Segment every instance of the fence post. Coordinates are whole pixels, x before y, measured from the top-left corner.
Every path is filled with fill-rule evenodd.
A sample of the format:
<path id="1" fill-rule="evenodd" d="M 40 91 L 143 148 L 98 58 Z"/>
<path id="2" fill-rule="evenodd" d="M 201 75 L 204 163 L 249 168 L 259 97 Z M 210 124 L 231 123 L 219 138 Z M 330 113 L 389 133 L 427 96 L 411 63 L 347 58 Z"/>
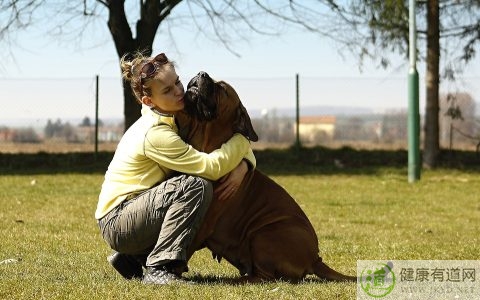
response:
<path id="1" fill-rule="evenodd" d="M 99 100 L 99 75 L 96 75 L 96 84 L 95 103 L 95 145 L 94 156 L 95 160 L 97 159 L 98 149 L 98 138 L 99 118 L 98 114 Z"/>
<path id="2" fill-rule="evenodd" d="M 420 161 L 419 138 L 419 118 L 419 78 L 416 66 L 416 60 L 417 52 L 416 39 L 415 0 L 409 0 L 409 56 L 410 64 L 408 80 L 408 94 L 409 98 L 408 103 L 408 182 L 417 182 L 420 178 Z"/>
<path id="3" fill-rule="evenodd" d="M 299 125 L 300 125 L 299 119 L 300 117 L 299 100 L 299 75 L 297 72 L 296 77 L 296 137 L 295 146 L 298 150 L 301 146 L 300 139 Z"/>

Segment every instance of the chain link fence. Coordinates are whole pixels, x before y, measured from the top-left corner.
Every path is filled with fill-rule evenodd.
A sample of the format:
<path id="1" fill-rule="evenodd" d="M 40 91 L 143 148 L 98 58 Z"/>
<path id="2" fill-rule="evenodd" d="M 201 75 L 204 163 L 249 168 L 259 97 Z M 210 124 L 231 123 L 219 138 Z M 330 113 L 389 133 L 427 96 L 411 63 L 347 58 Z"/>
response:
<path id="1" fill-rule="evenodd" d="M 260 140 L 252 146 L 257 148 L 274 147 L 287 147 L 295 143 L 296 124 L 295 120 L 297 88 L 300 106 L 300 141 L 306 146 L 320 145 L 330 147 L 352 146 L 356 148 L 407 149 L 407 77 L 380 78 L 366 77 L 336 78 L 304 77 L 300 74 L 298 88 L 294 75 L 290 78 L 221 78 L 234 86 L 250 114 Z M 0 93 L 2 100 L 0 107 L 0 152 L 56 152 L 95 151 L 95 113 L 97 90 L 95 75 L 91 78 L 78 78 L 62 79 L 56 78 L 0 79 Z M 440 135 L 442 147 L 469 150 L 475 150 L 480 140 L 479 123 L 475 105 L 480 99 L 480 78 L 461 78 L 454 84 L 442 84 L 441 90 Z M 123 95 L 120 78 L 106 78 L 100 76 L 98 89 L 99 109 L 98 151 L 113 151 L 123 132 Z M 425 103 L 421 78 L 420 91 L 420 111 L 423 115 Z M 183 79 L 185 86 L 189 79 Z"/>

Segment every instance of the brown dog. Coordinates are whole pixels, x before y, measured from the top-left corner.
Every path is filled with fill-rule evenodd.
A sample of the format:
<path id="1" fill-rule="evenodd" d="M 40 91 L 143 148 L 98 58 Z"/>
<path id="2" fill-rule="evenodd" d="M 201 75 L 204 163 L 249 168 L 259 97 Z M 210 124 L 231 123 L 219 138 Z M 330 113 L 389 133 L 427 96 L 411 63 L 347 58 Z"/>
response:
<path id="1" fill-rule="evenodd" d="M 280 186 L 258 170 L 248 172 L 237 194 L 227 201 L 222 202 L 214 199 L 206 215 L 203 223 L 189 252 L 190 257 L 195 251 L 207 246 L 218 260 L 224 258 L 239 270 L 243 281 L 254 282 L 279 279 L 297 282 L 309 274 L 315 274 L 322 279 L 333 281 L 356 281 L 356 277 L 343 275 L 327 266 L 319 256 L 318 241 L 315 231 L 308 218 L 292 197 Z M 185 110 L 187 114 L 178 118 L 182 137 L 198 150 L 209 152 L 219 147 L 236 132 L 241 133 L 252 141 L 258 140 L 249 117 L 236 92 L 230 85 L 223 81 L 215 82 L 206 72 L 201 72 L 189 82 L 185 96 Z"/>

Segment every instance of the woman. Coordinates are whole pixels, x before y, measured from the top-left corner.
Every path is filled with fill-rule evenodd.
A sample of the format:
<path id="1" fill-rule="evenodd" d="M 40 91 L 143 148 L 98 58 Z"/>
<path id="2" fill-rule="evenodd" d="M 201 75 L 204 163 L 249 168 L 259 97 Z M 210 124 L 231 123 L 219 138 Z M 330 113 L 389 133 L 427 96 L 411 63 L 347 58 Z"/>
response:
<path id="1" fill-rule="evenodd" d="M 148 57 L 138 54 L 128 60 L 123 56 L 121 63 L 123 78 L 129 81 L 136 98 L 142 105 L 142 116 L 125 133 L 118 145 L 117 149 L 105 175 L 95 215 L 103 237 L 110 247 L 116 251 L 108 260 L 125 278 L 136 278 L 143 277 L 142 281 L 147 284 L 166 284 L 181 280 L 181 273 L 186 270 L 186 252 L 215 193 L 220 200 L 226 199 L 235 193 L 249 167 L 255 167 L 256 162 L 248 140 L 240 134 L 236 134 L 220 148 L 209 154 L 200 152 L 184 142 L 179 136 L 175 120 L 175 114 L 184 108 L 184 89 L 175 70 L 173 63 L 163 53 L 153 57 Z M 211 181 L 220 180 L 221 184 L 213 191 Z M 142 264 L 147 269 L 143 275 Z"/>

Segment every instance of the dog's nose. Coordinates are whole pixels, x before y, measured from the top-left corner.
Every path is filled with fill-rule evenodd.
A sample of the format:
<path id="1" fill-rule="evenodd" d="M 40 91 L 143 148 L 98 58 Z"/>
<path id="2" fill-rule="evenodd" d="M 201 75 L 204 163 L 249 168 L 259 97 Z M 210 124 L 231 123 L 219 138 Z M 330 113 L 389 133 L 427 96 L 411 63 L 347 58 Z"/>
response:
<path id="1" fill-rule="evenodd" d="M 205 72 L 204 71 L 200 71 L 197 76 L 204 78 L 208 78 L 209 75 Z"/>

